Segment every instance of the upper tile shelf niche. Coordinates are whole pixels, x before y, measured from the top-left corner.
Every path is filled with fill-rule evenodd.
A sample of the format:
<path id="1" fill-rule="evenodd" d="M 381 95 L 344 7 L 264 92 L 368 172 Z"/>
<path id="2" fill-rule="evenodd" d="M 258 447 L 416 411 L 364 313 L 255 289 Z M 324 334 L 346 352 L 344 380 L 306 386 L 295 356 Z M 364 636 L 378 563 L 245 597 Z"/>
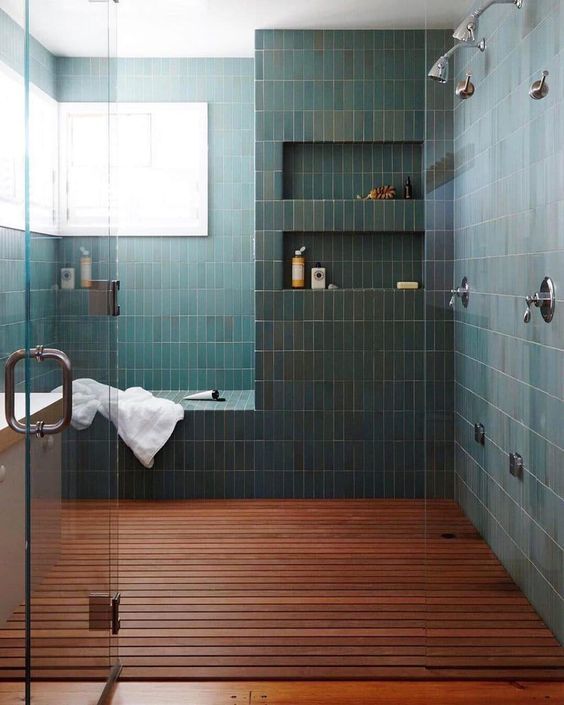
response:
<path id="1" fill-rule="evenodd" d="M 283 146 L 283 200 L 355 200 L 357 195 L 365 196 L 375 186 L 394 185 L 399 199 L 403 198 L 403 185 L 408 175 L 412 183 L 414 200 L 423 198 L 422 174 L 422 142 L 285 142 Z"/>

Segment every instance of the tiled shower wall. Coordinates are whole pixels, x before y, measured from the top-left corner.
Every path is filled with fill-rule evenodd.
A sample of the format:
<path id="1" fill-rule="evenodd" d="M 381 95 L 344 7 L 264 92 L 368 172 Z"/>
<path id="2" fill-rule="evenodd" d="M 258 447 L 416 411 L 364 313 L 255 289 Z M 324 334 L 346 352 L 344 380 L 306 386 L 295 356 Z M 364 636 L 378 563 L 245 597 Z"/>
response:
<path id="1" fill-rule="evenodd" d="M 121 59 L 111 68 L 116 77 L 115 96 L 121 102 L 149 102 L 200 101 L 209 103 L 209 237 L 121 237 L 117 247 L 123 316 L 119 323 L 120 384 L 124 387 L 142 386 L 148 389 L 251 389 L 253 385 L 254 313 L 253 303 L 254 277 L 252 258 L 254 194 L 253 179 L 253 59 Z M 57 58 L 57 98 L 62 101 L 103 101 L 107 93 L 107 62 L 101 59 Z M 61 342 L 81 357 L 80 374 L 87 376 L 102 372 L 84 320 L 85 304 L 78 291 L 67 303 L 67 337 Z M 95 261 L 104 261 L 103 245 L 90 238 L 65 238 L 61 247 L 61 262 L 72 263 L 78 270 L 81 245 L 95 252 Z M 90 358 L 83 355 L 85 348 L 91 351 Z"/>
<path id="2" fill-rule="evenodd" d="M 453 280 L 453 191 L 454 162 L 453 157 L 453 122 L 454 92 L 447 87 L 427 79 L 424 158 L 425 178 L 425 231 L 424 278 L 426 291 L 425 304 L 426 390 L 425 394 L 426 420 L 426 488 L 428 497 L 453 497 L 454 435 L 454 371 L 453 338 L 454 334 L 453 311 L 448 307 Z M 428 31 L 427 36 L 427 66 L 452 46 L 452 33 L 448 31 Z"/>
<path id="3" fill-rule="evenodd" d="M 256 36 L 256 396 L 257 414 L 263 411 L 279 419 L 275 425 L 294 443 L 286 470 L 273 472 L 271 485 L 287 496 L 327 497 L 407 497 L 424 496 L 425 343 L 423 291 L 399 292 L 375 270 L 385 251 L 393 258 L 393 232 L 406 247 L 410 277 L 417 274 L 412 257 L 423 253 L 423 202 L 398 200 L 387 204 L 355 201 L 356 193 L 386 181 L 400 187 L 405 177 L 411 174 L 421 199 L 420 176 L 411 171 L 422 166 L 421 146 L 425 136 L 425 33 L 397 31 L 257 31 Z M 306 254 L 310 264 L 318 260 L 328 266 L 328 278 L 342 288 L 337 292 L 288 291 L 288 253 L 302 240 L 310 246 Z M 307 432 L 295 437 L 308 421 Z M 403 271 L 399 255 L 396 272 Z"/>
<path id="4" fill-rule="evenodd" d="M 26 346 L 25 285 L 25 237 L 23 231 L 0 227 L 0 365 L 2 370 L 7 357 L 14 351 Z M 32 285 L 30 304 L 32 314 L 29 331 L 31 345 L 42 344 L 46 346 L 55 346 L 57 341 L 57 293 L 53 288 L 53 283 L 56 279 L 58 270 L 57 239 L 39 236 L 34 234 L 31 244 L 31 265 L 30 270 Z M 58 384 L 58 373 L 53 364 L 47 362 L 40 365 L 32 361 L 30 368 L 33 391 L 49 391 Z M 16 378 L 19 390 L 24 391 L 23 380 L 24 364 L 20 363 L 16 369 Z M 4 390 L 4 375 L 0 374 L 0 390 Z"/>
<path id="5" fill-rule="evenodd" d="M 438 469 L 431 490 L 434 496 L 448 495 L 448 456 L 442 436 L 433 437 L 434 427 L 425 431 L 425 293 L 393 291 L 394 279 L 423 279 L 424 227 L 421 172 L 425 131 L 425 33 L 403 32 L 267 32 L 257 34 L 257 181 L 258 201 L 257 264 L 257 411 L 213 413 L 213 425 L 195 411 L 186 420 L 193 443 L 202 442 L 204 453 L 186 453 L 186 431 L 180 427 L 158 460 L 158 483 L 154 471 L 143 472 L 127 451 L 123 451 L 122 476 L 127 496 L 236 496 L 330 497 L 335 496 L 423 496 L 425 457 L 431 455 Z M 181 388 L 221 385 L 211 356 L 224 348 L 226 302 L 213 285 L 240 252 L 213 232 L 208 240 L 168 238 L 130 238 L 120 241 L 123 315 L 119 322 L 121 385 Z M 253 117 L 253 99 L 246 92 L 253 61 L 124 60 L 118 72 L 120 100 L 217 100 L 217 127 L 229 155 L 234 149 L 246 188 L 229 190 L 213 204 L 220 209 L 244 202 L 253 163 L 245 142 Z M 102 378 L 110 350 L 107 322 L 85 318 L 86 292 L 60 292 L 61 345 L 71 352 L 78 374 Z M 331 164 L 322 163 L 322 170 L 342 175 L 340 186 L 332 179 L 330 201 L 281 201 L 283 154 L 294 139 L 306 156 L 313 140 L 334 145 Z M 311 258 L 317 250 L 342 290 L 332 293 L 284 291 L 284 238 L 288 248 L 299 238 L 312 239 Z M 65 100 L 103 100 L 105 62 L 91 59 L 57 59 L 57 96 Z M 107 474 L 107 453 L 89 452 L 74 458 L 70 442 L 66 451 L 82 479 L 67 477 L 69 495 L 95 496 Z M 414 202 L 362 203 L 343 190 L 350 179 L 350 188 L 364 191 L 383 180 L 393 182 L 399 190 L 406 175 L 413 177 Z M 81 244 L 94 252 L 94 276 L 107 277 L 107 263 L 112 254 L 101 240 L 71 238 L 61 242 L 60 264 L 78 265 Z M 254 321 L 252 311 L 237 328 L 244 344 L 253 340 L 244 323 Z M 351 142 L 362 144 L 362 164 L 354 178 L 354 152 Z M 240 386 L 252 386 L 252 361 L 248 366 L 242 354 L 244 376 Z M 253 290 L 252 276 L 239 278 L 234 289 Z M 238 307 L 238 291 L 230 291 L 229 305 Z M 197 288 L 184 287 L 183 274 L 198 284 Z M 241 245 L 242 259 L 250 263 L 252 254 Z M 238 432 L 231 439 L 224 429 L 232 426 Z M 239 174 L 225 181 L 239 184 Z M 198 247 L 197 266 L 190 259 Z M 104 436 L 98 446 L 108 448 Z"/>
<path id="6" fill-rule="evenodd" d="M 472 292 L 467 310 L 457 304 L 455 339 L 456 349 L 456 498 L 560 640 L 564 642 L 564 459 L 563 436 L 564 400 L 564 104 L 564 8 L 558 0 L 525 1 L 522 10 L 496 6 L 482 17 L 480 31 L 489 39 L 487 54 L 472 56 L 470 63 L 456 63 L 459 77 L 470 69 L 477 91 L 471 100 L 458 103 L 455 110 L 456 222 L 455 247 L 456 283 L 467 275 Z M 523 323 L 526 295 L 537 291 L 545 274 L 554 278 L 558 300 L 554 321 L 547 325 L 535 307 L 529 325 Z M 550 92 L 544 100 L 534 102 L 528 95 L 530 84 L 548 69 Z M 522 454 L 525 468 L 522 480 L 509 474 L 508 453 Z M 474 441 L 473 424 L 479 422 L 485 425 L 486 443 L 483 447 Z"/>

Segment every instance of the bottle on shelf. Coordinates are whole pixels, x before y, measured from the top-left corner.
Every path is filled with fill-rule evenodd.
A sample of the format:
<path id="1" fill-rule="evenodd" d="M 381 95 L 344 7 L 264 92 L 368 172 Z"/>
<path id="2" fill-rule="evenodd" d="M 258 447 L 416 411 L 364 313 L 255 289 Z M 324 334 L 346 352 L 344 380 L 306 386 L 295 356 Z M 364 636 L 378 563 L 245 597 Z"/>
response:
<path id="1" fill-rule="evenodd" d="M 409 176 L 408 176 L 404 184 L 404 199 L 409 200 L 413 199 L 413 192 L 411 180 Z"/>
<path id="2" fill-rule="evenodd" d="M 292 259 L 292 288 L 297 289 L 301 289 L 305 288 L 305 259 L 304 254 L 306 247 L 304 246 L 295 252 L 294 256 Z"/>
<path id="3" fill-rule="evenodd" d="M 92 258 L 89 252 L 86 248 L 82 247 L 80 249 L 81 255 L 80 262 L 80 266 L 81 288 L 92 288 Z"/>

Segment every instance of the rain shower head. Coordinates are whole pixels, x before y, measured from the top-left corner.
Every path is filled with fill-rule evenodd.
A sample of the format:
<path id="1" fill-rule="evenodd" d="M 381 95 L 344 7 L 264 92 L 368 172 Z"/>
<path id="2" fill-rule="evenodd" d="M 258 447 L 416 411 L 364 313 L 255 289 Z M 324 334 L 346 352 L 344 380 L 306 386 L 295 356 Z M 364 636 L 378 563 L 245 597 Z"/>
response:
<path id="1" fill-rule="evenodd" d="M 449 71 L 449 59 L 459 48 L 477 48 L 483 53 L 486 49 L 486 40 L 482 39 L 479 43 L 457 43 L 445 54 L 440 57 L 434 64 L 428 74 L 429 78 L 442 84 L 447 83 Z"/>
<path id="2" fill-rule="evenodd" d="M 523 0 L 488 0 L 472 10 L 457 27 L 452 36 L 459 41 L 464 42 L 474 42 L 478 31 L 479 18 L 492 4 L 513 4 L 520 10 L 523 4 Z"/>

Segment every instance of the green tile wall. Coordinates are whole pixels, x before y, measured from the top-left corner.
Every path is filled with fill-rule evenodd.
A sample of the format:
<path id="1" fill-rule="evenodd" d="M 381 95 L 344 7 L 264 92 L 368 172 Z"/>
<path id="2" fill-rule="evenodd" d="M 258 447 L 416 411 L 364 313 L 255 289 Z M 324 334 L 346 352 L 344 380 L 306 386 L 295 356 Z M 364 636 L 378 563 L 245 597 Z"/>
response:
<path id="1" fill-rule="evenodd" d="M 472 290 L 469 308 L 456 307 L 456 497 L 559 640 L 564 642 L 564 450 L 562 433 L 564 414 L 564 201 L 562 181 L 564 158 L 564 9 L 560 1 L 525 2 L 520 12 L 509 6 L 494 7 L 481 19 L 481 33 L 488 37 L 489 47 L 486 56 L 465 55 L 455 64 L 458 77 L 470 69 L 477 89 L 474 98 L 455 107 L 455 283 L 467 275 Z M 548 326 L 534 308 L 530 324 L 523 324 L 524 296 L 535 292 L 546 274 L 554 277 L 558 301 L 554 322 Z M 550 93 L 543 101 L 532 101 L 528 95 L 529 86 L 545 69 L 549 71 Z M 523 456 L 525 469 L 522 481 L 508 474 L 508 453 L 517 451 Z M 486 430 L 485 448 L 473 442 L 473 423 L 482 421 Z"/>
<path id="2" fill-rule="evenodd" d="M 22 231 L 0 227 L 0 363 L 3 369 L 3 364 L 9 355 L 26 344 L 25 285 L 25 235 Z M 57 292 L 53 290 L 53 285 L 57 280 L 58 264 L 57 239 L 33 234 L 30 247 L 31 261 L 30 271 L 31 279 L 30 304 L 31 315 L 29 330 L 31 345 L 42 344 L 46 346 L 53 346 L 57 338 Z M 32 364 L 30 368 L 33 391 L 49 391 L 58 384 L 57 371 L 52 363 Z M 21 362 L 16 369 L 16 378 L 19 390 L 24 391 L 23 380 L 24 366 Z M 0 389 L 4 390 L 4 374 L 0 378 Z"/>
<path id="3" fill-rule="evenodd" d="M 423 291 L 405 292 L 376 288 L 391 285 L 391 271 L 384 272 L 384 251 L 402 272 L 400 260 L 405 255 L 405 270 L 422 277 L 424 213 L 423 201 L 356 202 L 356 191 L 366 190 L 384 180 L 400 185 L 408 174 L 414 179 L 416 194 L 422 198 L 422 153 L 420 144 L 425 137 L 425 33 L 421 31 L 257 31 L 256 36 L 256 396 L 257 413 L 274 414 L 280 419 L 281 446 L 271 459 L 255 450 L 255 474 L 263 467 L 257 482 L 266 496 L 367 497 L 415 497 L 424 495 L 425 340 Z M 324 258 L 347 288 L 334 292 L 288 291 L 288 257 L 297 242 L 309 244 L 308 262 Z"/>
<path id="4" fill-rule="evenodd" d="M 425 397 L 426 419 L 425 449 L 426 457 L 426 496 L 452 498 L 454 494 L 454 334 L 453 311 L 449 308 L 450 290 L 453 286 L 453 261 L 454 257 L 453 218 L 454 168 L 453 121 L 454 93 L 450 84 L 442 85 L 426 80 L 426 115 L 424 157 L 425 181 L 425 250 L 424 255 L 426 359 L 426 392 Z M 453 45 L 452 31 L 427 31 L 427 64 Z"/>
<path id="5" fill-rule="evenodd" d="M 119 352 L 121 386 L 143 386 L 148 389 L 192 389 L 218 387 L 224 389 L 251 389 L 253 385 L 254 313 L 254 274 L 252 260 L 254 193 L 253 180 L 253 61 L 245 59 L 124 59 L 112 64 L 116 96 L 119 101 L 206 101 L 209 109 L 209 234 L 208 238 L 186 237 L 121 237 L 118 244 L 119 276 L 122 283 Z M 57 93 L 59 100 L 72 101 L 102 100 L 107 89 L 107 62 L 101 59 L 57 58 Z M 97 249 L 94 239 L 68 238 L 62 242 L 61 262 L 69 262 L 78 268 L 80 246 Z M 69 331 L 74 349 L 81 350 L 83 335 L 89 336 L 88 326 L 78 319 Z M 85 374 L 98 367 L 96 356 L 80 365 Z"/>
<path id="6" fill-rule="evenodd" d="M 24 58 L 24 33 L 22 29 L 7 13 L 0 9 L 0 61 L 19 74 L 23 74 Z M 30 43 L 30 78 L 32 82 L 52 97 L 56 97 L 56 58 L 42 45 L 31 36 Z"/>

